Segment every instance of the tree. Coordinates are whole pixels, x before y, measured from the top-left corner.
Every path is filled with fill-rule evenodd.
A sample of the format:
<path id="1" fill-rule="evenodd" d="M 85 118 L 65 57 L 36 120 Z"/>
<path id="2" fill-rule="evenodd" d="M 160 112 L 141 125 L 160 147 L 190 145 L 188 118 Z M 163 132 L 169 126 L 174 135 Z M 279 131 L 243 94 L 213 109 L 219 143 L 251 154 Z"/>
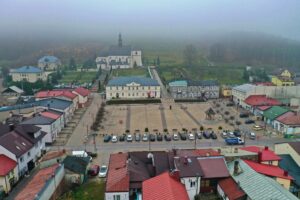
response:
<path id="1" fill-rule="evenodd" d="M 184 60 L 185 64 L 189 67 L 194 67 L 197 62 L 197 50 L 192 44 L 186 46 L 183 52 Z"/>
<path id="2" fill-rule="evenodd" d="M 71 57 L 69 63 L 69 69 L 71 70 L 75 69 L 74 70 L 77 68 L 75 60 L 73 57 Z"/>
<path id="3" fill-rule="evenodd" d="M 246 68 L 245 68 L 243 72 L 243 79 L 247 81 L 249 81 L 249 74 Z"/>
<path id="4" fill-rule="evenodd" d="M 160 66 L 160 59 L 158 55 L 156 62 L 157 66 Z"/>

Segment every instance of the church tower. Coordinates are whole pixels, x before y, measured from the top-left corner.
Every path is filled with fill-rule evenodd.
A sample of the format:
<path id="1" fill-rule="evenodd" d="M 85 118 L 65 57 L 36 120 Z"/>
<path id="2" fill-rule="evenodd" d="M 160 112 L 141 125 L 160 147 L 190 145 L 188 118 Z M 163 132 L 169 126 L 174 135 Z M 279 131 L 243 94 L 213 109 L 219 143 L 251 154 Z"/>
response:
<path id="1" fill-rule="evenodd" d="M 122 45 L 122 38 L 121 33 L 119 33 L 118 44 L 118 45 L 121 49 Z"/>

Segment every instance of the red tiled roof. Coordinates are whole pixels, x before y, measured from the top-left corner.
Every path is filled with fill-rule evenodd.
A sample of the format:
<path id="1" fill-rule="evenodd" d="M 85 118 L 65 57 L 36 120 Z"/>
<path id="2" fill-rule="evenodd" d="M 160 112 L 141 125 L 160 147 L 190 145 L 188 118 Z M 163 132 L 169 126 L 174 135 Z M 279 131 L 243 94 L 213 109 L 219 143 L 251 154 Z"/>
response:
<path id="1" fill-rule="evenodd" d="M 270 106 L 259 106 L 258 109 L 262 111 L 264 111 L 272 107 Z"/>
<path id="2" fill-rule="evenodd" d="M 300 125 L 300 115 L 298 115 L 293 112 L 288 112 L 282 115 L 275 119 L 278 121 L 284 124 L 289 125 Z"/>
<path id="3" fill-rule="evenodd" d="M 262 174 L 273 177 L 277 177 L 285 179 L 293 180 L 293 177 L 289 176 L 290 175 L 286 176 L 284 174 L 284 170 L 277 166 L 270 165 L 257 163 L 252 161 L 246 160 L 244 160 L 252 169 L 261 174 Z"/>
<path id="4" fill-rule="evenodd" d="M 203 175 L 203 178 L 221 178 L 228 177 L 230 176 L 226 165 L 223 157 L 208 157 L 206 158 L 198 158 L 198 162 L 202 171 Z"/>
<path id="5" fill-rule="evenodd" d="M 261 158 L 258 158 L 262 161 L 277 161 L 282 159 L 273 152 L 273 151 L 268 148 L 264 147 L 266 148 L 262 148 L 255 146 L 246 146 L 248 147 L 244 147 L 240 148 L 240 149 L 251 152 L 257 153 L 261 152 Z"/>
<path id="6" fill-rule="evenodd" d="M 50 160 L 56 158 L 58 158 L 66 154 L 65 150 L 60 150 L 62 151 L 50 151 L 45 154 L 42 158 L 41 161 L 45 161 Z"/>
<path id="7" fill-rule="evenodd" d="M 128 192 L 129 190 L 129 177 L 127 164 L 127 160 L 128 154 L 126 153 L 118 153 L 116 154 L 112 154 L 111 153 L 109 162 L 107 179 L 106 186 L 106 192 Z"/>
<path id="8" fill-rule="evenodd" d="M 90 91 L 89 90 L 82 87 L 79 87 L 74 90 L 74 91 L 80 95 L 86 97 L 84 96 L 88 96 L 90 93 Z"/>
<path id="9" fill-rule="evenodd" d="M 143 182 L 142 187 L 143 196 L 143 200 L 189 200 L 189 198 L 186 190 L 184 185 L 179 181 L 178 181 L 173 177 L 170 176 L 168 172 L 166 172 L 162 174 L 147 180 Z"/>
<path id="10" fill-rule="evenodd" d="M 16 161 L 13 160 L 6 156 L 2 154 L 0 154 L 0 176 L 5 176 L 16 167 L 17 164 Z"/>
<path id="11" fill-rule="evenodd" d="M 45 112 L 40 113 L 42 116 L 47 117 L 53 119 L 59 119 L 60 117 L 60 115 L 50 112 L 45 111 Z"/>
<path id="12" fill-rule="evenodd" d="M 72 99 L 76 98 L 77 95 L 68 90 L 52 90 L 50 91 L 42 91 L 38 92 L 35 96 L 37 98 L 45 98 L 61 96 L 68 98 L 68 99 Z"/>
<path id="13" fill-rule="evenodd" d="M 178 149 L 176 153 L 178 154 L 176 155 L 181 157 L 188 156 L 194 156 L 198 157 L 199 156 L 203 157 L 214 156 L 220 156 L 220 153 L 218 151 L 211 149 L 195 149 L 197 150 L 191 149 Z"/>
<path id="14" fill-rule="evenodd" d="M 249 105 L 254 106 L 264 106 L 262 105 L 268 106 L 272 106 L 281 105 L 281 102 L 275 99 L 267 97 L 266 95 L 251 95 L 245 99 L 244 102 Z"/>
<path id="15" fill-rule="evenodd" d="M 228 198 L 230 200 L 234 200 L 239 199 L 247 194 L 245 194 L 245 193 L 238 185 L 233 179 L 234 178 L 231 177 L 224 179 L 218 182 L 218 184 L 221 188 L 225 194 Z"/>
<path id="16" fill-rule="evenodd" d="M 20 192 L 16 197 L 15 200 L 33 200 L 37 197 L 35 197 L 45 185 L 48 179 L 49 180 L 55 172 L 56 170 L 59 166 L 59 164 L 55 164 L 55 165 L 39 170 L 38 172 L 33 178 Z"/>

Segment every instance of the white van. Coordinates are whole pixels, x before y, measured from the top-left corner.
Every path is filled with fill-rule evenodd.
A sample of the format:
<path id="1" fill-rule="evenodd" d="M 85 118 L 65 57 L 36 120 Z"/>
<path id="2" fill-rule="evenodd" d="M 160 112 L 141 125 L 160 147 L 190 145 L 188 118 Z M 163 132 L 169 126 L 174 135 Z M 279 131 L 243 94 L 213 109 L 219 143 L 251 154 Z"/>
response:
<path id="1" fill-rule="evenodd" d="M 92 162 L 92 157 L 87 154 L 87 152 L 82 150 L 83 151 L 72 151 L 72 155 L 78 157 L 89 157 L 90 158 L 90 162 Z"/>

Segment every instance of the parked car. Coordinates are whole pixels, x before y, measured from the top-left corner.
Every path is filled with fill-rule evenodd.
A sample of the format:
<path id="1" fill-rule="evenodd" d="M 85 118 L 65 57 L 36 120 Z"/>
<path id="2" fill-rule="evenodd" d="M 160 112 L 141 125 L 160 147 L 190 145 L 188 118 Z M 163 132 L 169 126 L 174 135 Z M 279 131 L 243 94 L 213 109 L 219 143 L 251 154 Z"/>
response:
<path id="1" fill-rule="evenodd" d="M 141 135 L 140 134 L 136 134 L 135 137 L 135 141 L 139 142 L 141 139 Z"/>
<path id="2" fill-rule="evenodd" d="M 263 127 L 259 125 L 254 125 L 253 127 L 253 131 L 254 130 L 258 131 L 263 129 Z"/>
<path id="3" fill-rule="evenodd" d="M 245 119 L 245 124 L 254 124 L 255 122 L 255 121 L 251 119 L 247 119 L 246 121 Z"/>
<path id="4" fill-rule="evenodd" d="M 228 107 L 234 106 L 234 103 L 232 102 L 230 102 L 225 105 Z"/>
<path id="5" fill-rule="evenodd" d="M 119 136 L 119 141 L 121 142 L 125 141 L 125 135 L 124 134 Z"/>
<path id="6" fill-rule="evenodd" d="M 194 134 L 190 133 L 188 135 L 189 140 L 195 140 L 195 138 Z"/>
<path id="7" fill-rule="evenodd" d="M 133 140 L 133 138 L 131 134 L 128 134 L 126 138 L 127 143 L 128 142 L 132 142 Z"/>
<path id="8" fill-rule="evenodd" d="M 240 130 L 236 129 L 233 131 L 233 132 L 236 137 L 241 137 L 241 135 L 242 135 Z"/>
<path id="9" fill-rule="evenodd" d="M 160 134 L 159 133 L 156 137 L 157 141 L 162 141 L 163 140 L 163 136 Z"/>
<path id="10" fill-rule="evenodd" d="M 206 131 L 203 132 L 203 137 L 206 139 L 210 139 L 211 133 L 212 132 Z"/>
<path id="11" fill-rule="evenodd" d="M 210 136 L 212 139 L 217 139 L 217 134 L 213 132 L 212 132 Z"/>
<path id="12" fill-rule="evenodd" d="M 250 132 L 249 137 L 250 139 L 255 140 L 256 138 L 256 134 L 254 132 Z"/>
<path id="13" fill-rule="evenodd" d="M 245 113 L 242 113 L 238 116 L 241 118 L 245 118 L 249 117 L 249 114 Z"/>
<path id="14" fill-rule="evenodd" d="M 116 143 L 118 140 L 117 136 L 115 135 L 113 135 L 111 141 L 112 143 Z"/>
<path id="15" fill-rule="evenodd" d="M 148 139 L 148 134 L 146 133 L 144 133 L 142 139 L 142 141 L 146 142 L 147 140 L 148 142 L 149 137 Z"/>
<path id="16" fill-rule="evenodd" d="M 106 165 L 102 165 L 100 168 L 98 176 L 101 178 L 105 178 L 107 174 L 107 171 L 108 169 Z"/>
<path id="17" fill-rule="evenodd" d="M 157 139 L 156 138 L 154 134 L 150 134 L 149 138 L 151 142 L 153 142 Z"/>
<path id="18" fill-rule="evenodd" d="M 198 132 L 197 131 L 196 136 L 198 139 L 202 139 L 202 132 Z"/>
<path id="19" fill-rule="evenodd" d="M 225 142 L 229 145 L 239 145 L 244 144 L 244 141 L 239 137 L 235 137 L 237 138 L 229 138 L 225 139 Z"/>
<path id="20" fill-rule="evenodd" d="M 97 176 L 99 173 L 100 169 L 99 165 L 92 165 L 88 170 L 88 175 L 93 176 Z"/>
<path id="21" fill-rule="evenodd" d="M 166 134 L 164 135 L 165 141 L 171 141 L 171 136 L 169 134 Z"/>
<path id="22" fill-rule="evenodd" d="M 105 135 L 103 139 L 105 143 L 109 142 L 111 140 L 111 136 L 109 135 Z"/>
<path id="23" fill-rule="evenodd" d="M 228 133 L 225 131 L 224 130 L 221 134 L 222 138 L 227 138 L 228 137 Z"/>
<path id="24" fill-rule="evenodd" d="M 230 138 L 234 138 L 235 136 L 233 132 L 228 132 L 228 137 Z"/>
<path id="25" fill-rule="evenodd" d="M 173 140 L 175 141 L 179 140 L 179 137 L 177 133 L 174 133 L 173 136 Z"/>
<path id="26" fill-rule="evenodd" d="M 182 140 L 186 140 L 187 138 L 186 134 L 184 133 L 179 133 L 180 139 Z"/>

